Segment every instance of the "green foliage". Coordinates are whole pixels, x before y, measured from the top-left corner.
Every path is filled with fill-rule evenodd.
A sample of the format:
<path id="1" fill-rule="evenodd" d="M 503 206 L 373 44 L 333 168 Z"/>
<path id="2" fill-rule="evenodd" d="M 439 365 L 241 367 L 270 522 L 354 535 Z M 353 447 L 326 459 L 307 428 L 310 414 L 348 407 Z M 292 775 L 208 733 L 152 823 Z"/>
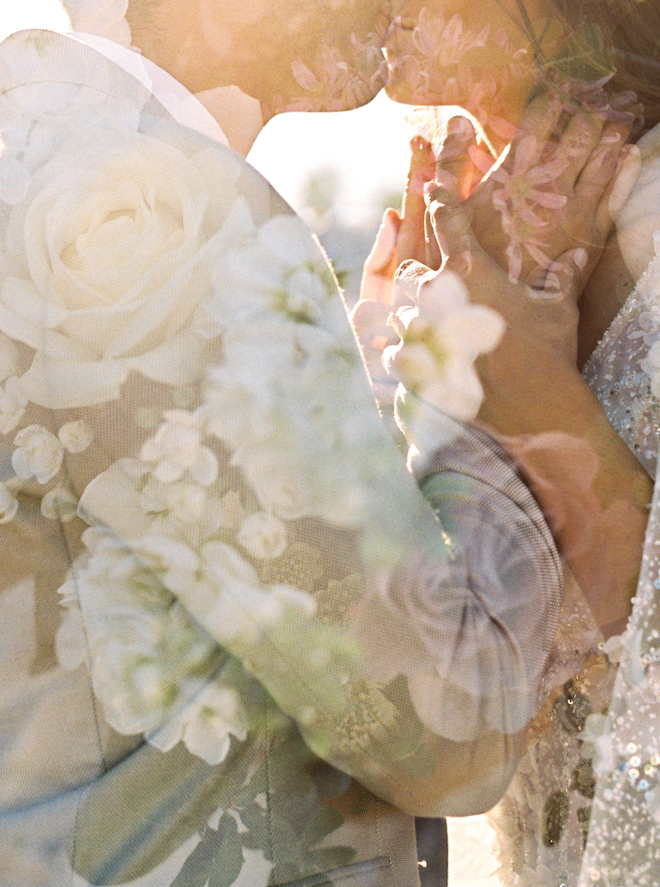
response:
<path id="1" fill-rule="evenodd" d="M 572 33 L 563 44 L 558 55 L 551 63 L 551 69 L 567 79 L 591 82 L 599 80 L 612 74 L 614 67 L 602 30 L 596 25 L 592 23 L 586 23 Z"/>
<path id="2" fill-rule="evenodd" d="M 236 819 L 224 812 L 216 829 L 207 827 L 199 844 L 187 859 L 171 887 L 206 887 L 208 882 L 208 887 L 231 887 L 240 873 L 244 860 L 243 852 L 238 835 L 238 829 Z"/>

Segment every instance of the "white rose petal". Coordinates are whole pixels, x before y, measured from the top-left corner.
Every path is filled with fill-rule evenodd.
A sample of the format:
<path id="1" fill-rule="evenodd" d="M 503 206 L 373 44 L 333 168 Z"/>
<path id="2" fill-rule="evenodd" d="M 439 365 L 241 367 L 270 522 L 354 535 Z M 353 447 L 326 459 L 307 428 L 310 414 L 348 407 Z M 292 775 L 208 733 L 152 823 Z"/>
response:
<path id="1" fill-rule="evenodd" d="M 6 335 L 0 333 L 0 381 L 3 381 L 9 377 L 15 375 L 18 369 L 18 350 L 14 342 Z"/>
<path id="2" fill-rule="evenodd" d="M 287 532 L 285 523 L 274 515 L 264 512 L 260 512 L 250 515 L 242 523 L 237 536 L 237 541 L 247 552 L 256 558 L 266 560 L 280 557 L 284 552 L 287 546 Z"/>
<path id="3" fill-rule="evenodd" d="M 58 438 L 67 451 L 73 454 L 83 452 L 90 446 L 94 438 L 93 430 L 84 420 L 78 420 L 67 423 L 61 427 L 58 433 Z"/>
<path id="4" fill-rule="evenodd" d="M 41 425 L 34 424 L 20 431 L 16 436 L 14 443 L 17 447 L 12 456 L 12 465 L 17 475 L 24 480 L 34 476 L 39 484 L 47 484 L 59 471 L 63 462 L 64 449 L 58 438 Z"/>
<path id="5" fill-rule="evenodd" d="M 8 523 L 12 521 L 17 512 L 19 504 L 17 499 L 8 489 L 5 484 L 0 483 L 0 524 Z"/>
<path id="6" fill-rule="evenodd" d="M 7 434 L 15 429 L 21 420 L 25 412 L 28 402 L 28 400 L 22 389 L 20 379 L 12 375 L 6 382 L 4 387 L 0 387 L 0 433 Z"/>

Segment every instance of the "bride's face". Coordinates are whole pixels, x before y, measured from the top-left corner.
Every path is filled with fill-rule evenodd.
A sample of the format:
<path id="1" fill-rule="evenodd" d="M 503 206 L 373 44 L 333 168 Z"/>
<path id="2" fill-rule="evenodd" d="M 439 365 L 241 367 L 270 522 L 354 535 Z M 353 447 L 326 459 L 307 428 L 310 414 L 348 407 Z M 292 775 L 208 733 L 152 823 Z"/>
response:
<path id="1" fill-rule="evenodd" d="M 511 137 L 536 73 L 534 57 L 521 12 L 514 0 L 401 0 L 388 33 L 385 47 L 389 68 L 387 92 L 395 101 L 420 105 L 460 105 L 472 113 L 492 135 L 507 140 Z M 542 5 L 545 0 L 525 0 L 525 12 L 532 23 L 549 15 Z"/>

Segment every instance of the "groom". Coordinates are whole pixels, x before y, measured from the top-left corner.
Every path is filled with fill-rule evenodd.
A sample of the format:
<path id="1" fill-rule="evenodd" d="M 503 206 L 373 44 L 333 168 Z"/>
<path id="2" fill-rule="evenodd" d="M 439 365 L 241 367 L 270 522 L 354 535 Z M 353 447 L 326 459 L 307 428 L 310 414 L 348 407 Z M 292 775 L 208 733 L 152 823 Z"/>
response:
<path id="1" fill-rule="evenodd" d="M 286 109 L 337 110 L 370 100 L 387 78 L 381 44 L 394 7 L 358 1 L 266 4 L 261 0 L 133 0 L 127 18 L 144 60 L 120 45 L 127 33 L 113 7 L 77 4 L 72 24 L 107 38 L 28 34 L 9 39 L 0 52 L 3 130 L 17 188 L 7 193 L 0 326 L 12 373 L 3 390 L 3 460 L 14 469 L 20 497 L 4 489 L 2 543 L 8 589 L 34 580 L 38 632 L 14 632 L 8 693 L 14 701 L 0 747 L 2 770 L 12 775 L 0 813 L 0 855 L 11 887 L 33 870 L 31 887 L 139 882 L 140 887 L 415 886 L 419 873 L 440 876 L 443 831 L 413 817 L 477 813 L 496 803 L 516 766 L 556 621 L 561 591 L 559 560 L 541 514 L 509 460 L 491 440 L 430 414 L 418 450 L 419 478 L 442 523 L 436 522 L 378 421 L 332 279 L 308 234 L 258 176 L 217 141 L 247 147 L 258 107 L 264 119 Z M 187 704 L 172 709 L 171 696 L 188 692 Z M 38 686 L 28 645 L 35 634 Z M 67 616 L 52 606 L 60 592 Z"/>

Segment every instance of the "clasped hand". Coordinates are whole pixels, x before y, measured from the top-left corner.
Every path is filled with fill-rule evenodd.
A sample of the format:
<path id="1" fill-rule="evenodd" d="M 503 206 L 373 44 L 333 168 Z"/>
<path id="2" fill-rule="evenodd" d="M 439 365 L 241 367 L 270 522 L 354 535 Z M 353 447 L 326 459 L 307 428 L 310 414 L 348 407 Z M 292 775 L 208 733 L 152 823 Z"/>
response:
<path id="1" fill-rule="evenodd" d="M 431 146 L 419 137 L 413 140 L 411 162 L 402 215 L 388 210 L 374 250 L 366 264 L 361 301 L 354 311 L 356 327 L 371 360 L 390 335 L 364 341 L 370 334 L 365 318 L 373 318 L 377 301 L 382 315 L 395 309 L 399 293 L 424 276 L 453 272 L 463 279 L 471 301 L 496 310 L 505 319 L 506 331 L 497 349 L 476 361 L 485 395 L 478 418 L 491 432 L 505 435 L 532 432 L 524 418 L 550 395 L 550 389 L 577 372 L 579 297 L 601 254 L 619 207 L 625 201 L 639 170 L 639 151 L 626 143 L 631 125 L 626 121 L 612 121 L 586 107 L 567 108 L 557 97 L 544 92 L 531 102 L 505 159 L 474 187 L 476 135 L 464 117 L 450 122 L 449 132 L 437 165 Z"/>

